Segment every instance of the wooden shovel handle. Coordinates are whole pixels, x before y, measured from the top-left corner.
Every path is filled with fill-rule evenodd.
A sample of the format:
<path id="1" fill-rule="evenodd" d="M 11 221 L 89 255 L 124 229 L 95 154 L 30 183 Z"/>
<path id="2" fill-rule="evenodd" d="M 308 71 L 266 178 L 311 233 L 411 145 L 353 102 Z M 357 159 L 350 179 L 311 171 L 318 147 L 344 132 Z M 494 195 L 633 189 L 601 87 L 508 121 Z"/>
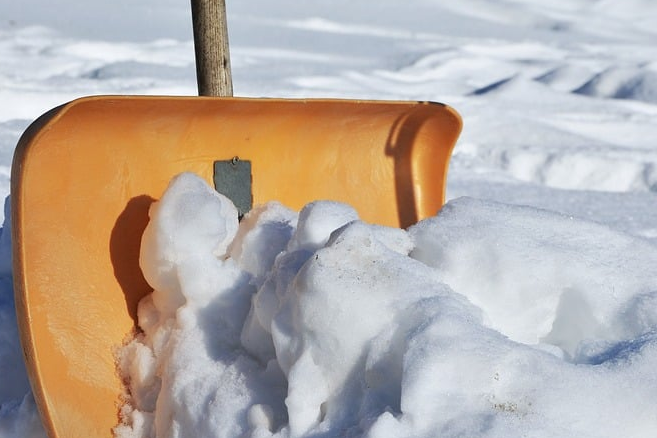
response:
<path id="1" fill-rule="evenodd" d="M 225 0 L 191 0 L 192 15 L 197 75 L 198 91 L 200 96 L 219 96 L 228 97 L 233 96 L 227 25 Z"/>

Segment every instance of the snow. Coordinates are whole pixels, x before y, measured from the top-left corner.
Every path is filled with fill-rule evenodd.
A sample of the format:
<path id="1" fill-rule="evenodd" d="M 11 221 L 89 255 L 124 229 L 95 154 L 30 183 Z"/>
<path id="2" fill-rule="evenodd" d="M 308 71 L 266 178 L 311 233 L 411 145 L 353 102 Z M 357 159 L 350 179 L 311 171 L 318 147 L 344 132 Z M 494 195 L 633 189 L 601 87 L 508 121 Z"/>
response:
<path id="1" fill-rule="evenodd" d="M 448 103 L 462 114 L 465 124 L 450 166 L 447 206 L 438 215 L 404 231 L 361 223 L 352 207 L 318 200 L 298 213 L 274 202 L 259 207 L 238 225 L 232 205 L 189 175 L 179 177 L 153 212 L 141 263 L 156 292 L 139 306 L 143 337 L 126 349 L 123 364 L 131 379 L 134 410 L 123 411 L 137 431 L 151 427 L 187 436 L 438 436 L 653 437 L 656 426 L 655 340 L 657 292 L 653 272 L 657 255 L 657 124 L 656 3 L 649 0 L 492 0 L 276 1 L 244 0 L 227 3 L 235 94 L 242 96 L 325 97 L 434 100 Z M 195 94 L 189 3 L 160 0 L 99 2 L 26 0 L 0 4 L 0 196 L 8 196 L 12 152 L 21 133 L 38 115 L 70 99 L 89 94 Z M 0 243 L 0 437 L 43 437 L 21 358 L 11 285 L 10 224 L 5 220 Z"/>
<path id="2" fill-rule="evenodd" d="M 298 215 L 275 202 L 253 210 L 237 228 L 237 210 L 194 174 L 181 174 L 152 209 L 141 247 L 141 266 L 155 291 L 140 303 L 139 319 L 143 332 L 121 352 L 121 370 L 133 397 L 123 411 L 124 424 L 116 429 L 119 437 L 181 436 L 254 437 L 360 436 L 373 437 L 473 436 L 504 437 L 530 433 L 534 436 L 652 436 L 657 425 L 654 396 L 657 380 L 651 369 L 657 357 L 657 280 L 650 271 L 657 261 L 657 247 L 645 240 L 555 212 L 463 197 L 448 203 L 439 215 L 404 230 L 362 223 L 351 206 L 328 201 L 310 202 Z M 616 420 L 600 423 L 600 416 Z M 642 406 L 627 402 L 639 399 Z"/>

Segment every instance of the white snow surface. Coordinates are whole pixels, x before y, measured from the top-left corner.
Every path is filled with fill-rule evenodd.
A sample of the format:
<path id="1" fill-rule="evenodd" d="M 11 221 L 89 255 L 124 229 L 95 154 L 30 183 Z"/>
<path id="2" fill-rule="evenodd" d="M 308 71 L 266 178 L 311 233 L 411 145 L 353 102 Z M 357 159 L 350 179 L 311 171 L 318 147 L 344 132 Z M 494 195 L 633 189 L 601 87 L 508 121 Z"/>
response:
<path id="1" fill-rule="evenodd" d="M 530 207 L 511 206 L 464 197 L 449 203 L 438 216 L 404 230 L 362 223 L 351 206 L 328 201 L 311 202 L 298 214 L 273 201 L 252 211 L 237 229 L 237 210 L 196 175 L 184 173 L 174 179 L 164 196 L 151 208 L 150 221 L 142 240 L 140 262 L 154 293 L 140 302 L 138 317 L 143 332 L 121 352 L 120 364 L 133 398 L 123 411 L 124 424 L 116 429 L 118 437 L 316 437 L 559 436 L 652 436 L 657 428 L 654 362 L 657 358 L 657 279 L 650 271 L 657 261 L 657 247 L 641 239 L 564 215 Z"/>
<path id="2" fill-rule="evenodd" d="M 190 174 L 178 177 L 154 209 L 141 254 L 144 273 L 156 291 L 139 306 L 143 335 L 125 350 L 121 363 L 131 380 L 132 405 L 124 409 L 126 424 L 116 429 L 127 436 L 157 436 L 296 437 L 509 437 L 653 437 L 657 428 L 656 354 L 657 300 L 657 48 L 657 3 L 651 0 L 459 0 L 313 0 L 307 1 L 227 0 L 235 94 L 241 96 L 365 98 L 442 101 L 458 109 L 465 123 L 449 169 L 448 203 L 440 213 L 405 231 L 362 223 L 352 207 L 317 199 L 298 213 L 274 202 L 258 207 L 238 225 L 233 206 Z M 80 96 L 96 94 L 195 94 L 189 3 L 170 0 L 61 1 L 25 0 L 0 4 L 0 196 L 8 196 L 12 152 L 24 128 L 46 110 Z M 0 438 L 44 437 L 23 364 L 13 303 L 9 211 L 5 208 L 0 253 Z"/>

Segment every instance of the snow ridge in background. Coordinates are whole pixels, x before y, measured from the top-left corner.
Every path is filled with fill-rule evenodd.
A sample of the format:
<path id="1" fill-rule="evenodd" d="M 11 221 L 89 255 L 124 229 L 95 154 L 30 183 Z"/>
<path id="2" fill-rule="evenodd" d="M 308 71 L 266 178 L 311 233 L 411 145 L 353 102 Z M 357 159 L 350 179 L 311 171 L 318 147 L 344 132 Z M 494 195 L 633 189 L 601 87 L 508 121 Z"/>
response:
<path id="1" fill-rule="evenodd" d="M 346 436 L 354 437 L 517 436 L 651 437 L 657 425 L 655 392 L 657 379 L 652 370 L 657 354 L 657 279 L 648 273 L 657 261 L 657 247 L 601 226 L 547 211 L 463 198 L 448 203 L 438 216 L 404 230 L 364 224 L 350 206 L 327 201 L 308 204 L 298 215 L 276 203 L 264 205 L 249 213 L 237 230 L 237 212 L 228 200 L 190 173 L 176 177 L 160 201 L 155 204 L 142 242 L 141 267 L 156 291 L 139 304 L 139 322 L 144 332 L 124 349 L 120 365 L 132 394 L 131 404 L 124 408 L 124 425 L 117 428 L 119 436 L 289 437 Z M 608 424 L 599 417 L 616 419 Z"/>

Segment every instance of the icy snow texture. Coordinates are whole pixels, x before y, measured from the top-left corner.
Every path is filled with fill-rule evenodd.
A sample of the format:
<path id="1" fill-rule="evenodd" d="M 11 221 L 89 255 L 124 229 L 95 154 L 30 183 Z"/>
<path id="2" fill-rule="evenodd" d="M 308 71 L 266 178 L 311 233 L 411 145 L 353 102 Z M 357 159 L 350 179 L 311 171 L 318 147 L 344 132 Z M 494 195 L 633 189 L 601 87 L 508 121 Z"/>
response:
<path id="1" fill-rule="evenodd" d="M 606 437 L 611 436 L 650 437 L 657 428 L 657 377 L 652 369 L 657 357 L 657 281 L 648 273 L 657 260 L 657 247 L 595 224 L 528 207 L 516 207 L 464 198 L 450 202 L 437 217 L 423 221 L 407 231 L 362 223 L 351 206 L 319 201 L 307 205 L 298 215 L 275 202 L 255 208 L 236 229 L 237 212 L 198 177 L 185 173 L 174 180 L 161 200 L 151 209 L 151 219 L 142 242 L 142 264 L 151 284 L 166 285 L 168 291 L 157 290 L 139 304 L 139 321 L 144 332 L 123 350 L 121 364 L 132 393 L 131 405 L 124 407 L 125 424 L 116 428 L 120 437 L 363 437 L 380 438 L 458 436 Z"/>
<path id="2" fill-rule="evenodd" d="M 657 313 L 651 310 L 657 303 L 657 278 L 654 274 L 657 258 L 654 245 L 611 230 L 607 227 L 532 208 L 487 203 L 482 201 L 460 199 L 445 206 L 440 215 L 416 225 L 411 231 L 417 244 L 411 255 L 440 271 L 444 281 L 484 310 L 487 323 L 515 341 L 534 344 L 543 342 L 560 347 L 570 359 L 580 362 L 590 362 L 590 341 L 615 343 L 624 339 L 633 339 L 657 326 Z"/>

